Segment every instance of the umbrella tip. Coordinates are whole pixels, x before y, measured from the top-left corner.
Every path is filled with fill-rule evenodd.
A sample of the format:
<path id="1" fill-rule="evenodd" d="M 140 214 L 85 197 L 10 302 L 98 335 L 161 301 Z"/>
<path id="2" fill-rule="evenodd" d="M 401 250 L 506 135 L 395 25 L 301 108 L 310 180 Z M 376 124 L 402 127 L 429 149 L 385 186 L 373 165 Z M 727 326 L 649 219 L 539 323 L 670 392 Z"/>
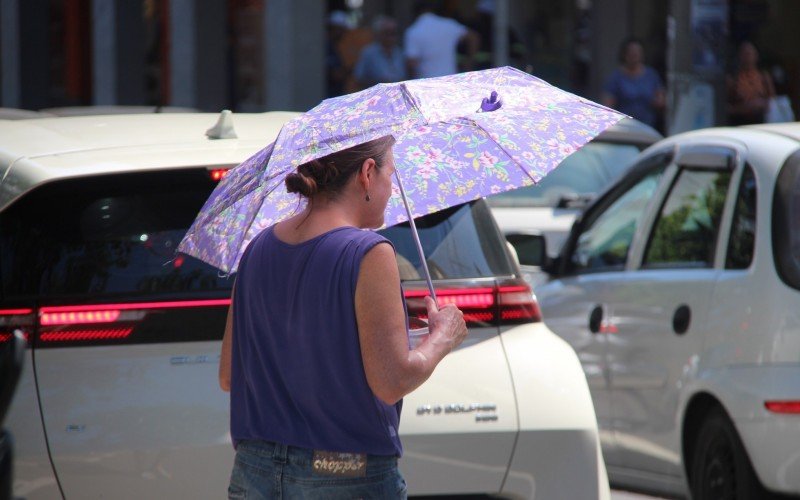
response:
<path id="1" fill-rule="evenodd" d="M 234 129 L 232 113 L 231 111 L 226 109 L 221 112 L 216 124 L 206 131 L 206 136 L 210 139 L 234 139 L 238 137 Z"/>
<path id="2" fill-rule="evenodd" d="M 498 109 L 502 106 L 502 100 L 497 92 L 493 90 L 491 93 L 489 98 L 483 98 L 481 105 L 478 112 L 489 112 L 494 111 Z"/>

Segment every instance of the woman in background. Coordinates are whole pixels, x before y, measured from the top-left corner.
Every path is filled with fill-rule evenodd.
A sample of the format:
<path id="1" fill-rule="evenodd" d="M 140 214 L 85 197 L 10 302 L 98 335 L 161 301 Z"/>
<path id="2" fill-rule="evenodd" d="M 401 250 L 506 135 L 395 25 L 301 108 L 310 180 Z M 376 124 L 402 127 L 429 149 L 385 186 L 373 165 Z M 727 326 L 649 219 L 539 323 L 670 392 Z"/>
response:
<path id="1" fill-rule="evenodd" d="M 619 55 L 620 65 L 611 75 L 605 85 L 602 100 L 603 104 L 628 115 L 652 127 L 657 128 L 659 114 L 665 106 L 665 93 L 663 84 L 657 72 L 651 67 L 644 64 L 644 50 L 642 42 L 635 38 L 629 38 L 622 43 Z"/>
<path id="2" fill-rule="evenodd" d="M 737 69 L 733 76 L 729 77 L 727 82 L 728 88 L 728 108 L 729 124 L 734 125 L 739 125 L 761 123 L 765 122 L 765 115 L 770 98 L 775 96 L 775 89 L 770 75 L 758 67 L 759 55 L 757 50 L 751 42 L 745 41 L 740 44 L 738 52 L 738 60 Z"/>

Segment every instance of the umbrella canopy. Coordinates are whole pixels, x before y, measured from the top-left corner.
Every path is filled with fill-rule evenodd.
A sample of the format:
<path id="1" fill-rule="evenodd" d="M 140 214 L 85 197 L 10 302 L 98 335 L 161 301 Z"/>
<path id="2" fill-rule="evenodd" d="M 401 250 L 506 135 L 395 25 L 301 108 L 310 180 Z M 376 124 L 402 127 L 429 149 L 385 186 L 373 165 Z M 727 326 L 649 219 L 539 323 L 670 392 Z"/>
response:
<path id="1" fill-rule="evenodd" d="M 273 143 L 229 172 L 209 198 L 177 250 L 192 255 L 224 271 L 234 272 L 249 241 L 260 231 L 304 208 L 302 198 L 285 190 L 284 178 L 301 164 L 388 134 L 395 136 L 394 154 L 398 181 L 402 181 L 407 200 L 402 198 L 398 185 L 389 201 L 385 221 L 391 225 L 433 212 L 477 198 L 536 183 L 564 159 L 625 116 L 554 86 L 510 66 L 441 77 L 377 85 L 357 93 L 329 99 L 284 125 Z"/>

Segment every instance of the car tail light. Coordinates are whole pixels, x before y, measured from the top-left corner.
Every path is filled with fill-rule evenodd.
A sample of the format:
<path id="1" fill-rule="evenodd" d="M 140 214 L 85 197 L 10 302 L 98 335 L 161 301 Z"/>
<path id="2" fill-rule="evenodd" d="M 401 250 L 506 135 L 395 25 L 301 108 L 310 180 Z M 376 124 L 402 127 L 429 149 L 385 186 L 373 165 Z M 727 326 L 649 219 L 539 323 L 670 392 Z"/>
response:
<path id="1" fill-rule="evenodd" d="M 435 291 L 440 305 L 453 304 L 463 311 L 465 320 L 469 326 L 479 326 L 502 325 L 536 322 L 541 320 L 539 309 L 528 285 L 520 281 L 514 281 L 497 286 L 440 288 Z M 412 289 L 404 292 L 410 317 L 426 318 L 427 314 L 424 299 L 430 293 L 425 289 Z"/>
<path id="2" fill-rule="evenodd" d="M 765 402 L 766 409 L 774 413 L 787 414 L 800 414 L 800 400 L 785 400 L 781 401 L 769 401 Z"/>
<path id="3" fill-rule="evenodd" d="M 0 344 L 11 341 L 14 335 L 14 331 L 20 330 L 25 338 L 28 339 L 35 323 L 35 317 L 32 309 L 26 308 L 19 308 L 17 309 L 0 309 Z"/>
<path id="4" fill-rule="evenodd" d="M 61 342 L 74 342 L 120 340 L 128 338 L 135 330 L 135 326 L 157 310 L 223 306 L 230 306 L 230 299 L 214 299 L 208 300 L 173 301 L 130 303 L 43 307 L 38 311 L 40 330 L 38 337 L 43 344 L 51 344 Z"/>

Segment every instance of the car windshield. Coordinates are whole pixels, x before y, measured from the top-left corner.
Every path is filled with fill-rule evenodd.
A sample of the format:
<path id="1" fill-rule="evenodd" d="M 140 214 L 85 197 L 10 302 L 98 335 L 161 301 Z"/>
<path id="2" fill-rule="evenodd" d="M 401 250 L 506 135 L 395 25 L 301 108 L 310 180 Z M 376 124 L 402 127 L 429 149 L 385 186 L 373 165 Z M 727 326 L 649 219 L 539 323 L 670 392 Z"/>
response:
<path id="1" fill-rule="evenodd" d="M 537 185 L 510 191 L 487 198 L 490 206 L 499 207 L 531 206 L 542 207 L 560 207 L 565 208 L 577 205 L 584 205 L 591 199 L 601 193 L 631 165 L 632 161 L 640 151 L 636 145 L 604 142 L 591 142 L 565 159 L 556 169 L 552 171 Z"/>

